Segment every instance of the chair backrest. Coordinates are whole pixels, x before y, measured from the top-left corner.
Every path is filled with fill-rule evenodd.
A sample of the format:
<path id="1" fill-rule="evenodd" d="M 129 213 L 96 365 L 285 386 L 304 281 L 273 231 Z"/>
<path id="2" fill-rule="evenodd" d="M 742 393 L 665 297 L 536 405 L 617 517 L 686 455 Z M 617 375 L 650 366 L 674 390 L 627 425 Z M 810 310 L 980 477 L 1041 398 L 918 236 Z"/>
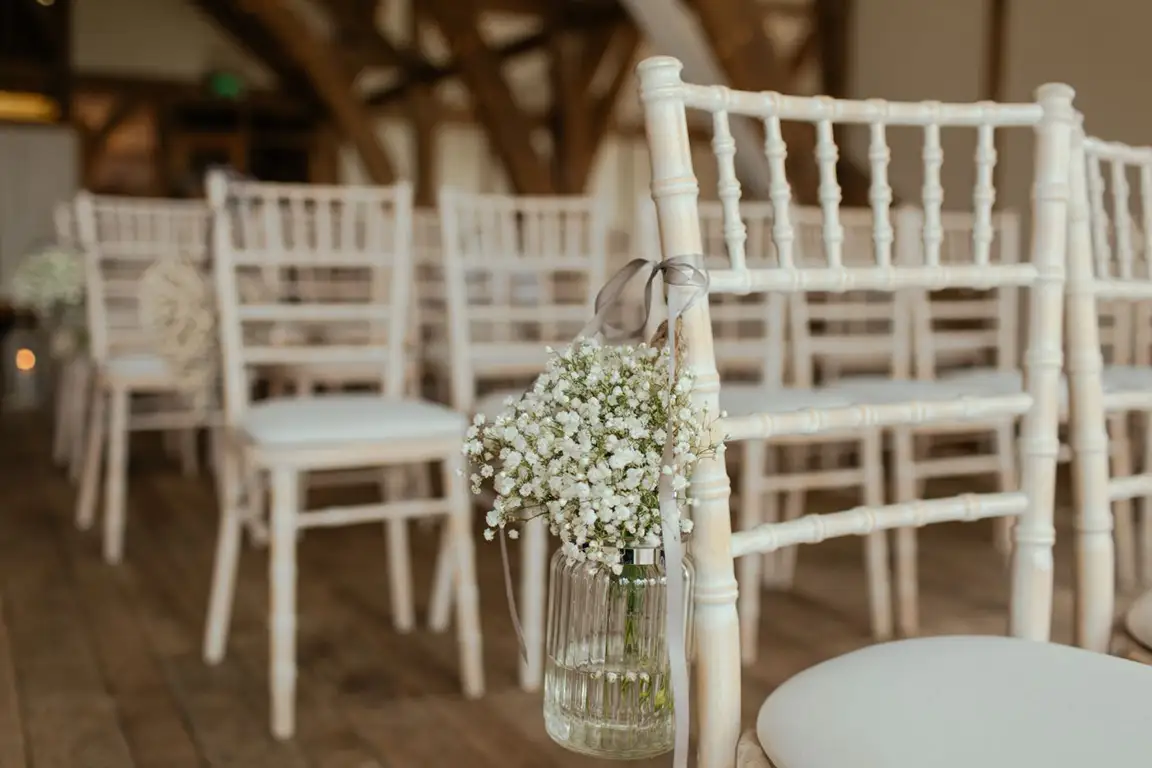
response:
<path id="1" fill-rule="evenodd" d="M 416 290 L 415 306 L 417 317 L 414 337 L 422 349 L 447 336 L 446 301 L 444 297 L 443 262 L 439 214 L 435 208 L 419 208 L 414 211 L 413 224 L 413 262 Z"/>
<path id="2" fill-rule="evenodd" d="M 719 418 L 710 426 L 715 439 L 730 441 L 932 422 L 1022 416 L 1022 491 L 931 500 L 807 517 L 732 534 L 729 505 L 730 486 L 722 450 L 699 461 L 692 483 L 696 572 L 696 618 L 699 768 L 731 768 L 740 729 L 740 657 L 733 558 L 806 542 L 936 522 L 1011 515 L 1021 517 L 1016 527 L 1011 632 L 1020 636 L 1047 640 L 1051 616 L 1053 523 L 1063 302 L 1063 263 L 1067 233 L 1069 161 L 1075 118 L 1070 87 L 1043 85 L 1035 103 L 1008 105 L 853 101 L 734 91 L 723 87 L 685 84 L 677 60 L 658 56 L 642 62 L 638 69 L 652 169 L 652 186 L 665 258 L 703 253 L 698 208 L 698 192 L 687 127 L 687 109 L 711 112 L 719 174 L 719 196 L 725 213 L 728 268 L 710 271 L 710 293 L 927 290 L 1017 285 L 1031 288 L 1026 392 L 1013 395 L 875 406 L 861 406 Z M 943 196 L 941 128 L 973 128 L 978 136 L 973 207 L 978 218 L 970 263 L 945 265 L 937 248 L 928 248 L 920 265 L 903 265 L 894 257 L 886 130 L 891 126 L 921 126 L 924 132 L 924 228 L 933 233 L 939 226 Z M 992 181 L 995 130 L 1016 125 L 1036 130 L 1035 202 L 1031 259 L 1019 264 L 993 264 L 988 231 L 994 196 Z M 730 114 L 761 118 L 765 127 L 765 150 L 772 172 L 770 195 L 776 215 L 773 229 L 778 266 L 751 268 L 746 260 L 743 227 L 738 225 L 740 192 L 733 161 L 735 149 L 728 126 Z M 840 123 L 868 125 L 874 262 L 850 266 L 844 255 L 834 125 Z M 819 175 L 824 263 L 812 264 L 796 259 L 796 233 L 791 220 L 792 192 L 784 170 L 787 153 L 780 126 L 783 120 L 812 124 Z M 719 380 L 715 369 L 708 301 L 698 301 L 683 314 L 686 364 L 695 375 L 694 397 L 712 414 L 718 413 Z M 684 303 L 688 288 L 671 288 L 668 301 Z"/>
<path id="3" fill-rule="evenodd" d="M 915 378 L 931 379 L 944 370 L 959 366 L 988 365 L 1004 370 L 1018 370 L 1020 333 L 1019 312 L 1019 287 L 1004 284 L 988 290 L 952 289 L 928 293 L 918 292 L 912 302 L 914 347 L 913 364 Z M 938 251 L 940 264 L 974 264 L 976 250 L 987 248 L 990 264 L 1016 264 L 1020 262 L 1020 218 L 1017 212 L 1008 210 L 994 211 L 985 215 L 967 211 L 940 211 L 932 229 L 926 227 L 924 211 L 906 207 L 898 213 L 896 230 L 898 259 L 905 264 L 923 263 L 926 252 Z"/>
<path id="4" fill-rule="evenodd" d="M 1152 242 L 1148 235 L 1152 227 L 1152 148 L 1136 147 L 1084 137 L 1076 149 L 1084 169 L 1081 205 L 1084 217 L 1084 234 L 1090 242 L 1086 249 L 1074 250 L 1072 257 L 1084 256 L 1086 260 L 1082 265 L 1091 282 L 1097 338 L 1095 345 L 1110 363 L 1149 365 L 1152 361 Z M 1082 321 L 1083 317 L 1069 317 L 1069 323 Z M 1078 295 L 1079 286 L 1073 286 L 1074 295 Z"/>
<path id="5" fill-rule="evenodd" d="M 711 303 L 714 351 L 718 370 L 727 379 L 753 378 L 768 387 L 783 387 L 787 368 L 787 326 L 786 303 L 782 297 L 762 294 L 716 296 Z M 739 204 L 740 220 L 747 234 L 745 249 L 747 261 L 757 264 L 774 264 L 775 252 L 771 237 L 772 207 L 770 203 L 751 201 Z M 721 268 L 727 264 L 723 209 L 717 201 L 701 201 L 699 205 L 700 227 L 706 266 Z M 653 261 L 660 260 L 659 232 L 655 206 L 647 195 L 636 206 L 637 253 L 640 257 Z M 662 297 L 656 294 L 649 324 L 652 331 L 666 317 Z"/>
<path id="6" fill-rule="evenodd" d="M 1152 243 L 1147 236 L 1152 229 L 1152 149 L 1087 138 L 1079 127 L 1073 137 L 1071 190 L 1072 199 L 1068 269 L 1067 363 L 1070 395 L 1071 440 L 1075 453 L 1074 469 L 1081 587 L 1076 593 L 1076 642 L 1084 647 L 1108 651 L 1115 605 L 1112 503 L 1145 496 L 1152 487 L 1152 474 L 1142 470 L 1111 478 L 1108 416 L 1147 409 L 1152 405 L 1147 387 L 1138 380 L 1105 395 L 1102 371 L 1105 355 L 1118 363 L 1130 363 L 1133 351 L 1137 362 L 1147 364 L 1149 307 L 1152 303 Z M 1132 320 L 1137 319 L 1134 350 Z"/>
<path id="7" fill-rule="evenodd" d="M 831 382 L 843 375 L 855 373 L 881 374 L 901 379 L 908 378 L 911 356 L 912 329 L 909 291 L 845 290 L 795 293 L 787 296 L 792 384 L 804 388 Z M 876 264 L 872 211 L 864 208 L 844 208 L 839 211 L 841 237 L 838 246 L 842 263 L 850 268 Z M 793 258 L 797 264 L 813 266 L 828 263 L 823 209 L 793 206 L 789 212 L 789 223 L 794 233 Z M 898 248 L 893 251 L 898 262 L 901 255 Z M 895 223 L 900 219 L 898 212 L 892 216 Z"/>
<path id="8" fill-rule="evenodd" d="M 576 196 L 536 197 L 489 194 L 477 195 L 444 188 L 440 195 L 441 242 L 448 309 L 453 406 L 462 411 L 471 412 L 480 380 L 516 379 L 537 374 L 546 363 L 545 345 L 565 346 L 593 316 L 596 293 L 605 281 L 608 246 L 608 213 L 601 200 Z"/>
<path id="9" fill-rule="evenodd" d="M 380 187 L 266 183 L 230 180 L 222 171 L 210 172 L 207 185 L 213 220 L 213 250 L 220 318 L 226 413 L 231 421 L 241 416 L 249 400 L 249 368 L 258 366 L 299 365 L 362 366 L 377 369 L 380 389 L 384 397 L 401 397 L 405 392 L 406 362 L 405 347 L 412 283 L 412 191 L 408 183 Z"/>
<path id="10" fill-rule="evenodd" d="M 149 353 L 155 351 L 155 340 L 139 318 L 139 281 L 149 266 L 163 258 L 185 258 L 202 261 L 207 258 L 209 211 L 204 201 L 97 196 L 82 191 L 74 200 L 75 224 L 80 247 L 84 254 L 87 283 L 87 314 L 91 353 L 98 362 L 116 354 Z"/>

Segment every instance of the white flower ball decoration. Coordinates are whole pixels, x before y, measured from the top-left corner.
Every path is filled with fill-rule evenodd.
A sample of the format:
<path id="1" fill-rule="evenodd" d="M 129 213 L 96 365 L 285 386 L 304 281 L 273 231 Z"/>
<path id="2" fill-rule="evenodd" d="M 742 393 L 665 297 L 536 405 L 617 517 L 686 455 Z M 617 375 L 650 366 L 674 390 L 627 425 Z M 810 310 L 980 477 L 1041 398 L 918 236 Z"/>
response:
<path id="1" fill-rule="evenodd" d="M 549 363 L 530 391 L 508 402 L 508 408 L 491 422 L 477 415 L 463 450 L 473 463 L 472 488 L 475 494 L 490 482 L 496 493 L 494 508 L 487 514 L 485 537 L 491 541 L 498 529 L 544 515 L 553 534 L 560 537 L 565 554 L 576 560 L 589 559 L 618 567 L 619 549 L 631 544 L 658 545 L 661 539 L 661 516 L 658 489 L 662 473 L 669 476 L 681 506 L 689 506 L 690 477 L 699 458 L 714 450 L 704 410 L 691 403 L 692 375 L 682 370 L 670 388 L 668 350 L 647 345 L 613 346 L 580 337 L 560 354 L 550 349 Z M 669 467 L 663 464 L 663 450 L 670 429 L 673 436 L 673 459 Z M 685 517 L 678 522 L 683 532 L 691 531 L 691 520 Z"/>

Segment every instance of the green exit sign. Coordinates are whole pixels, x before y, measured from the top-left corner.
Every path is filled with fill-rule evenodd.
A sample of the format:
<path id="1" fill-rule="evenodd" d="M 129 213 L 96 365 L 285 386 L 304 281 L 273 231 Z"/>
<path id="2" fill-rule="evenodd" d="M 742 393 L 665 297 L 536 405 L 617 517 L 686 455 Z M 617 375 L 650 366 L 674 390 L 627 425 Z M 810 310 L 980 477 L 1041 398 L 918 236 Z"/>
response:
<path id="1" fill-rule="evenodd" d="M 242 79 L 236 74 L 229 72 L 214 72 L 208 76 L 208 88 L 213 95 L 219 98 L 232 100 L 240 98 L 244 91 L 244 84 Z"/>

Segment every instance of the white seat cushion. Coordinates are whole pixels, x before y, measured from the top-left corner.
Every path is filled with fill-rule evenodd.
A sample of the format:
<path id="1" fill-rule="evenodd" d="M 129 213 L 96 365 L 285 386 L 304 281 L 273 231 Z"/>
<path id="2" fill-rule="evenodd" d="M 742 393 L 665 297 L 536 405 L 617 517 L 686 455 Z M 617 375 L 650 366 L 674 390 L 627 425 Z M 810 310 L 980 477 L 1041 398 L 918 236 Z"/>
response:
<path id="1" fill-rule="evenodd" d="M 103 371 L 108 378 L 120 381 L 131 382 L 143 382 L 170 381 L 173 375 L 172 371 L 164 359 L 157 355 L 143 353 L 112 355 L 104 362 Z"/>
<path id="2" fill-rule="evenodd" d="M 769 697 L 760 710 L 756 730 L 762 746 L 776 768 L 1102 768 L 1136 768 L 1152 762 L 1152 735 L 1147 710 L 1152 697 L 1152 669 L 1129 661 L 1066 646 L 999 637 L 939 637 L 880 644 L 825 662 L 788 680 Z"/>
<path id="3" fill-rule="evenodd" d="M 897 380 L 884 377 L 859 376 L 846 378 L 829 385 L 826 390 L 851 399 L 854 404 L 880 405 L 918 401 L 938 401 L 955 399 L 966 394 L 960 387 L 943 381 L 935 380 Z"/>
<path id="4" fill-rule="evenodd" d="M 506 401 L 510 398 L 518 398 L 524 394 L 524 389 L 507 389 L 490 392 L 478 398 L 474 406 L 475 413 L 484 415 L 487 420 L 493 420 L 508 407 Z"/>
<path id="5" fill-rule="evenodd" d="M 387 399 L 375 394 L 350 393 L 287 399 L 273 399 L 256 403 L 248 411 L 241 427 L 257 445 L 278 447 L 302 445 L 320 445 L 356 442 L 384 442 L 414 438 L 462 437 L 467 425 L 467 418 L 444 406 L 415 400 Z"/>
<path id="6" fill-rule="evenodd" d="M 948 373 L 942 380 L 967 388 L 966 394 L 995 395 L 1015 394 L 1023 391 L 1023 373 L 1018 370 L 1005 370 L 985 368 L 977 368 Z M 1147 390 L 1152 389 L 1152 368 L 1124 366 L 1105 366 L 1102 372 L 1102 384 L 1104 393 L 1114 393 Z M 1059 405 L 1062 412 L 1067 412 L 1069 399 L 1068 378 L 1062 373 L 1060 378 Z"/>
<path id="7" fill-rule="evenodd" d="M 846 407 L 852 404 L 849 399 L 841 395 L 820 390 L 781 388 L 770 388 L 757 384 L 734 383 L 721 385 L 719 398 L 721 411 L 727 412 L 731 417 L 759 413 L 789 413 L 811 408 L 827 408 Z"/>

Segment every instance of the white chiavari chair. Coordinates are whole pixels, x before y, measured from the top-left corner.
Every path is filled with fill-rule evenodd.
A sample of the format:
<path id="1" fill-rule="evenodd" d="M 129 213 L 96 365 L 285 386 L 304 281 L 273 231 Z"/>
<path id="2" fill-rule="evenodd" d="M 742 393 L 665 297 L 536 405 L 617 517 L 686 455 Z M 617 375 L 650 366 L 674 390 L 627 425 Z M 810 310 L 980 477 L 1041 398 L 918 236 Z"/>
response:
<path id="1" fill-rule="evenodd" d="M 157 340 L 144 328 L 139 312 L 139 281 L 148 267 L 160 259 L 175 258 L 206 259 L 208 210 L 203 201 L 194 201 L 96 196 L 82 191 L 73 202 L 80 247 L 84 253 L 87 282 L 86 302 L 92 389 L 76 515 L 77 525 L 84 530 L 94 524 L 100 469 L 105 465 L 103 540 L 104 558 L 115 563 L 123 557 L 129 432 L 134 431 L 179 431 L 186 474 L 195 470 L 197 429 L 210 423 L 210 415 L 190 407 L 180 396 L 180 383 L 158 350 Z"/>
<path id="2" fill-rule="evenodd" d="M 1009 287 L 998 289 L 991 298 L 977 294 L 964 298 L 934 296 L 930 302 L 917 304 L 916 335 L 916 365 L 918 377 L 939 377 L 940 384 L 957 388 L 960 393 L 1006 394 L 1023 391 L 1024 382 L 1018 359 L 1019 330 L 1014 321 L 1019 317 L 1016 289 Z M 923 459 L 910 442 L 896 442 L 895 465 L 897 500 L 919 497 L 921 483 L 928 478 L 995 473 L 1001 488 L 1014 487 L 1016 471 L 1015 429 L 1002 419 L 992 426 L 992 452 Z M 1106 364 L 1101 373 L 1105 393 L 1124 399 L 1140 387 L 1152 388 L 1152 366 L 1136 363 L 1133 302 L 1102 297 L 1097 303 L 1097 341 Z M 914 530 L 899 531 L 896 540 L 897 621 L 902 633 L 915 634 L 917 627 Z M 1113 503 L 1117 585 L 1123 590 L 1131 590 L 1138 582 L 1137 537 L 1132 499 L 1124 496 Z M 1130 427 L 1131 409 L 1118 407 L 1108 411 L 1108 452 L 1113 476 L 1124 477 L 1132 474 L 1134 458 Z M 992 214 L 993 258 L 1010 264 L 1018 255 L 1015 215 L 1002 212 Z M 962 257 L 971 249 L 971 235 L 963 237 L 966 226 L 961 214 L 942 213 L 943 259 Z M 971 433 L 975 425 L 935 425 L 914 430 L 916 434 Z M 1010 548 L 1011 518 L 995 519 L 998 546 L 1006 553 Z M 1062 426 L 1069 421 L 1068 379 L 1061 375 L 1060 414 Z M 945 327 L 952 320 L 977 321 L 981 327 L 956 329 Z M 971 352 L 985 351 L 985 364 L 971 365 Z M 1069 461 L 1073 455 L 1069 446 L 1061 445 L 1060 461 Z M 1100 237 L 1114 237 L 1112 226 L 1106 223 Z M 903 248 L 913 251 L 920 247 L 916 242 L 904 242 Z"/>
<path id="3" fill-rule="evenodd" d="M 509 396 L 520 394 L 546 364 L 545 346 L 566 347 L 594 315 L 596 294 L 605 281 L 608 251 L 608 212 L 600 201 L 587 196 L 525 197 L 492 194 L 476 195 L 443 188 L 439 200 L 444 296 L 453 407 L 462 413 L 496 417 Z M 526 525 L 520 543 L 522 558 L 519 606 L 527 658 L 521 669 L 521 686 L 532 691 L 542 683 L 548 534 L 541 520 Z M 437 575 L 431 614 L 434 627 L 446 621 L 451 597 L 447 587 L 449 573 L 441 568 Z M 483 390 L 487 383 L 521 381 L 520 387 Z M 441 556 L 441 567 L 449 563 Z"/>
<path id="4" fill-rule="evenodd" d="M 1135 561 L 1137 540 L 1131 516 L 1115 514 L 1115 543 L 1112 538 L 1113 516 L 1117 503 L 1143 499 L 1139 545 L 1145 570 L 1152 550 L 1152 450 L 1152 435 L 1145 429 L 1141 466 L 1134 473 L 1131 466 L 1117 466 L 1111 450 L 1116 431 L 1124 431 L 1129 413 L 1147 413 L 1152 407 L 1152 369 L 1139 349 L 1146 334 L 1131 331 L 1132 316 L 1146 320 L 1152 299 L 1152 260 L 1147 233 L 1152 231 L 1152 149 L 1087 138 L 1078 130 L 1073 144 L 1073 215 L 1069 256 L 1068 309 L 1068 368 L 1071 403 L 1070 443 L 1073 448 L 1078 514 L 1076 641 L 1085 647 L 1103 651 L 1108 649 L 1114 619 L 1113 546 Z M 1104 365 L 1109 316 L 1123 330 L 1110 336 L 1122 347 L 1126 329 L 1137 349 L 1129 351 L 1137 365 Z M 1113 473 L 1109 475 L 1109 459 L 1113 459 Z"/>
<path id="5" fill-rule="evenodd" d="M 57 350 L 62 356 L 59 362 L 59 378 L 56 384 L 55 416 L 53 442 L 53 457 L 56 464 L 66 467 L 69 478 L 72 482 L 78 481 L 82 464 L 84 427 L 87 416 L 91 370 L 87 356 L 82 349 L 69 350 Z M 56 204 L 53 213 L 56 244 L 61 248 L 79 250 L 79 245 L 74 204 L 70 201 Z"/>
<path id="6" fill-rule="evenodd" d="M 296 667 L 296 533 L 305 528 L 447 516 L 446 557 L 451 558 L 463 690 L 468 697 L 480 696 L 484 688 L 477 588 L 468 491 L 460 449 L 468 420 L 446 407 L 405 396 L 412 277 L 410 185 L 379 187 L 292 185 L 230 182 L 220 173 L 211 173 L 208 183 L 221 329 L 228 458 L 224 461 L 222 514 L 205 639 L 205 659 L 217 663 L 224 654 L 238 562 L 241 526 L 251 511 L 244 508 L 241 467 L 254 467 L 267 474 L 270 486 L 270 664 L 272 733 L 280 739 L 293 735 Z M 394 499 L 362 505 L 308 510 L 298 492 L 301 472 L 442 462 L 444 499 Z M 378 392 L 319 392 L 306 396 L 251 402 L 248 370 L 255 366 L 375 366 Z M 370 288 L 314 301 L 302 296 L 288 297 L 278 287 L 290 271 L 324 268 Z M 394 622 L 401 632 L 411 627 L 409 574 L 397 572 L 396 562 L 408 563 L 392 544 L 390 551 Z M 303 224 L 284 214 L 283 198 L 306 198 Z M 308 333 L 313 324 L 344 326 L 348 331 L 338 336 Z M 252 291 L 252 280 L 273 290 Z M 243 215 L 258 208 L 261 216 Z"/>
<path id="7" fill-rule="evenodd" d="M 289 383 L 297 396 L 310 396 L 317 390 L 370 389 L 380 384 L 379 371 L 373 364 L 361 362 L 341 364 L 303 362 L 298 364 L 274 366 L 266 371 L 274 395 L 284 394 Z M 431 494 L 430 467 L 418 465 L 395 467 L 300 473 L 301 493 L 305 499 L 309 489 L 338 486 L 376 484 L 385 498 L 400 498 L 411 495 L 426 496 Z M 286 296 L 312 303 L 366 301 L 374 286 L 363 281 L 356 272 L 324 267 L 310 267 L 296 270 L 276 283 Z M 324 226 L 323 213 L 314 212 L 316 204 L 307 186 L 283 188 L 279 214 L 286 232 L 298 239 L 322 237 L 324 233 L 313 230 Z M 419 291 L 409 305 L 413 318 L 408 324 L 406 390 L 410 396 L 420 398 L 421 361 L 417 334 L 420 330 Z M 390 561 L 399 572 L 409 575 L 407 525 L 403 520 L 389 521 Z M 337 322 L 326 325 L 319 323 L 310 324 L 309 332 L 331 344 L 356 343 L 356 337 L 366 329 Z M 248 200 L 246 209 L 237 212 L 238 217 L 248 220 L 248 227 L 265 226 L 260 219 L 269 215 L 266 205 Z M 424 242 L 425 229 L 416 230 L 417 219 L 413 217 L 413 248 Z M 408 589 L 401 612 L 411 616 L 411 597 Z M 411 577 L 406 576 L 397 582 L 406 585 Z M 414 277 L 413 288 L 419 288 Z"/>
<path id="8" fill-rule="evenodd" d="M 1021 382 L 1018 356 L 1017 287 L 1012 285 L 977 291 L 963 290 L 933 291 L 909 289 L 899 292 L 894 306 L 896 316 L 906 318 L 894 335 L 897 351 L 891 377 L 851 376 L 832 382 L 829 389 L 849 395 L 855 404 L 874 405 L 914 401 L 936 401 L 981 394 L 1005 394 L 1001 381 Z M 897 426 L 891 430 L 893 502 L 909 503 L 922 498 L 928 479 L 996 474 L 1001 491 L 1008 492 L 1017 487 L 1015 418 L 1010 414 L 981 422 L 966 420 Z M 993 211 L 986 219 L 969 213 L 936 211 L 929 227 L 923 210 L 904 206 L 895 212 L 892 243 L 895 262 L 906 267 L 935 262 L 942 265 L 974 263 L 977 247 L 989 264 L 1018 264 L 1017 216 Z M 894 552 L 897 631 L 907 637 L 918 630 L 917 550 L 915 528 L 902 528 L 896 532 Z M 933 443 L 958 436 L 971 438 L 964 453 L 933 454 Z M 992 436 L 992 450 L 972 449 L 972 437 Z M 1011 522 L 1011 518 L 997 518 L 996 522 Z M 982 197 L 992 193 L 980 188 Z"/>
<path id="9" fill-rule="evenodd" d="M 1015 516 L 1010 638 L 962 637 L 915 639 L 877 645 L 815 666 L 779 686 L 761 708 L 755 736 L 769 764 L 798 768 L 1011 765 L 1077 766 L 1087 762 L 1138 764 L 1152 747 L 1152 735 L 1137 713 L 1152 692 L 1152 670 L 1123 660 L 1050 643 L 1054 529 L 1065 252 L 1068 240 L 1069 175 L 1075 120 L 1070 87 L 1043 85 L 1034 104 L 899 103 L 785 96 L 685 84 L 677 60 L 659 56 L 640 63 L 639 74 L 664 256 L 700 254 L 702 246 L 686 115 L 688 108 L 712 114 L 722 184 L 737 189 L 727 124 L 731 114 L 763 119 L 777 211 L 788 211 L 791 194 L 784 167 L 783 119 L 814 124 L 828 263 L 822 266 L 799 265 L 793 259 L 789 221 L 777 218 L 778 267 L 753 269 L 746 264 L 736 194 L 728 202 L 730 267 L 711 271 L 710 293 L 976 288 L 1012 285 L 1028 288 L 1030 312 L 1025 347 L 1026 389 L 1019 393 L 721 418 L 711 426 L 714 436 L 732 442 L 864 427 L 887 427 L 1014 415 L 1021 417 L 1021 489 L 1007 493 L 973 494 L 817 515 L 732 533 L 723 453 L 702 460 L 693 478 L 697 669 L 698 768 L 731 768 L 737 761 L 741 706 L 735 558 L 831 538 L 941 522 Z M 974 128 L 979 146 L 994 147 L 995 131 L 1024 126 L 1036 133 L 1032 256 L 1021 264 L 991 264 L 986 236 L 978 239 L 971 264 L 943 265 L 931 250 L 918 267 L 893 263 L 890 243 L 887 129 L 891 126 L 922 126 L 926 174 L 938 173 L 941 128 Z M 870 164 L 877 245 L 875 265 L 851 267 L 842 264 L 834 123 L 866 124 L 871 132 Z M 715 414 L 721 389 L 715 367 L 708 304 L 699 301 L 683 317 L 687 361 L 696 379 L 696 397 Z M 973 204 L 986 230 L 993 200 L 982 193 L 991 177 L 991 152 L 977 153 L 977 184 Z M 1094 717 L 1086 719 L 1066 705 L 1068 690 L 1093 703 Z M 927 200 L 926 221 L 938 214 L 940 204 Z M 683 301 L 682 289 L 672 288 L 671 301 Z"/>

